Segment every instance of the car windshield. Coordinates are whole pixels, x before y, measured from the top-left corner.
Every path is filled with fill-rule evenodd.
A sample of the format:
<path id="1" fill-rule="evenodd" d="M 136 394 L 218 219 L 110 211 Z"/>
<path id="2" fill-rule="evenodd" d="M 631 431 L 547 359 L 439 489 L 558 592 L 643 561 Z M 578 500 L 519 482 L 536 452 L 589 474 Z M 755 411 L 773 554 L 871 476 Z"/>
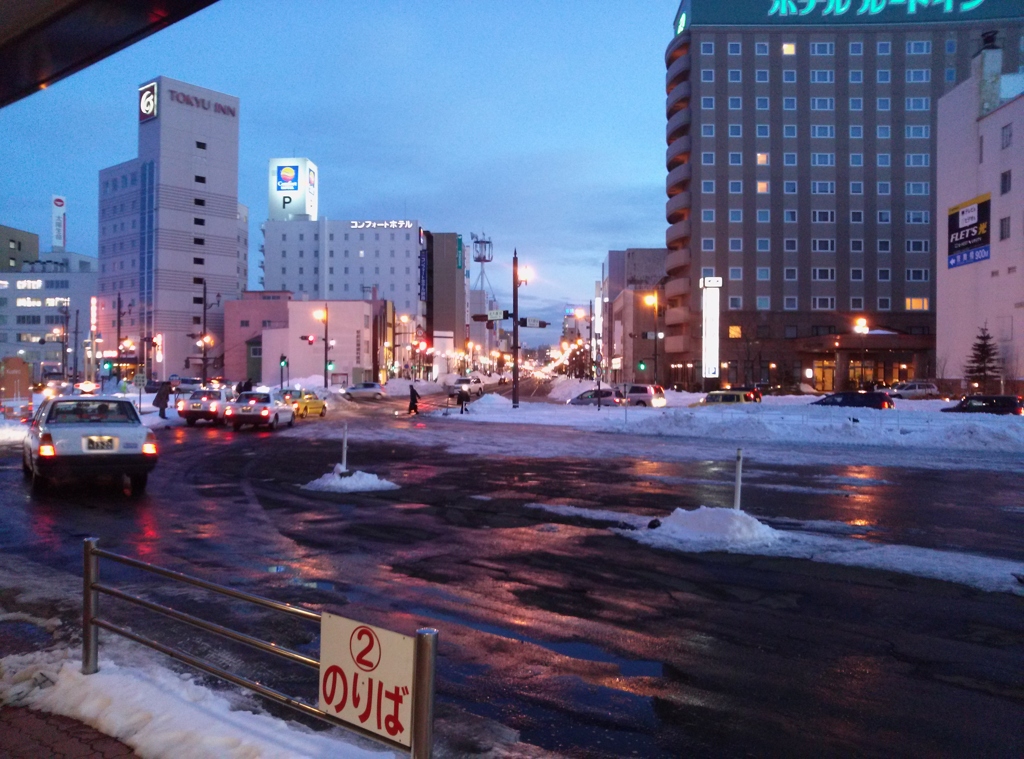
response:
<path id="1" fill-rule="evenodd" d="M 47 424 L 75 424 L 84 423 L 107 424 L 126 424 L 137 423 L 139 420 L 135 410 L 131 403 L 126 401 L 80 400 L 79 401 L 57 402 L 52 406 L 47 418 Z"/>
<path id="2" fill-rule="evenodd" d="M 219 399 L 219 393 L 208 391 L 195 391 L 190 395 L 190 400 L 202 401 Z"/>
<path id="3" fill-rule="evenodd" d="M 266 393 L 247 392 L 241 394 L 239 398 L 240 402 L 245 403 L 270 403 L 270 396 Z"/>

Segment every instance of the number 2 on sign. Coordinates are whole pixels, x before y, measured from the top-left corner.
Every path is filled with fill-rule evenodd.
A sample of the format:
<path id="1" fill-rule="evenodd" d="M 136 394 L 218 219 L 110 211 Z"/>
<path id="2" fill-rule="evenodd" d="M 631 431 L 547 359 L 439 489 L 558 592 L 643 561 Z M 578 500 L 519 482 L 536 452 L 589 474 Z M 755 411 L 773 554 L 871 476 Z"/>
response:
<path id="1" fill-rule="evenodd" d="M 366 672 L 371 672 L 376 669 L 380 662 L 381 652 L 381 646 L 373 630 L 365 626 L 360 626 L 353 631 L 350 640 L 350 654 L 357 667 Z"/>

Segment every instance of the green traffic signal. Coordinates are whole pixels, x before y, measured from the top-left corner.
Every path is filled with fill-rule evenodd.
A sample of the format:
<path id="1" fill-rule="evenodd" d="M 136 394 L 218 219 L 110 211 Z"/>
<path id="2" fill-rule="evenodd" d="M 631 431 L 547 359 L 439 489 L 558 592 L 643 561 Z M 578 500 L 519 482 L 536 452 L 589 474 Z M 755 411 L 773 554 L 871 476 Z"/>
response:
<path id="1" fill-rule="evenodd" d="M 328 371 L 333 371 L 335 367 L 335 365 L 334 361 L 330 361 L 327 363 L 327 367 Z"/>
<path id="2" fill-rule="evenodd" d="M 288 360 L 286 356 L 282 354 L 280 358 L 280 366 L 285 368 L 288 364 Z"/>
<path id="3" fill-rule="evenodd" d="M 638 370 L 642 371 L 646 370 L 646 362 L 642 360 L 638 362 L 637 366 Z"/>

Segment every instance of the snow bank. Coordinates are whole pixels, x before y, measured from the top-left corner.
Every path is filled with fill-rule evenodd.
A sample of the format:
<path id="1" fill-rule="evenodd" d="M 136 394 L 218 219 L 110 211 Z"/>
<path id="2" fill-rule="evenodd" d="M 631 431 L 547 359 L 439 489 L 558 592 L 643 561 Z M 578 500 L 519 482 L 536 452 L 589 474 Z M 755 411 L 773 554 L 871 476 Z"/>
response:
<path id="1" fill-rule="evenodd" d="M 477 400 L 472 402 L 469 408 L 471 412 L 501 412 L 510 410 L 512 407 L 512 403 L 511 399 L 498 394 L 491 393 L 483 395 Z"/>
<path id="2" fill-rule="evenodd" d="M 13 420 L 2 420 L 0 423 L 0 443 L 6 443 L 21 442 L 25 437 L 29 426 Z"/>
<path id="3" fill-rule="evenodd" d="M 392 378 L 385 384 L 385 389 L 390 396 L 395 398 L 402 397 L 408 398 L 410 385 L 414 385 L 418 393 L 422 396 L 440 394 L 445 392 L 444 388 L 436 382 L 430 382 L 419 380 L 411 380 L 399 378 Z"/>
<path id="4" fill-rule="evenodd" d="M 81 664 L 67 648 L 0 659 L 0 703 L 22 705 L 76 719 L 125 743 L 143 757 L 254 759 L 289 759 L 301 757 L 346 757 L 354 759 L 396 756 L 392 751 L 365 749 L 346 741 L 346 736 L 339 728 L 317 734 L 302 726 L 262 714 L 234 709 L 226 698 L 195 682 L 191 676 L 177 674 L 150 661 L 142 666 L 124 667 L 103 658 L 98 673 L 87 676 L 80 674 Z"/>
<path id="5" fill-rule="evenodd" d="M 627 513 L 578 508 L 560 505 L 529 504 L 535 509 L 607 523 L 612 531 L 624 537 L 652 547 L 690 553 L 718 551 L 731 553 L 805 559 L 818 562 L 882 570 L 962 584 L 990 592 L 1005 592 L 1024 596 L 1024 585 L 1017 576 L 1024 577 L 1024 563 L 975 555 L 902 545 L 880 544 L 853 537 L 833 535 L 849 530 L 849 524 L 830 522 L 788 522 L 794 529 L 778 530 L 762 523 L 747 513 L 731 509 L 701 507 L 693 511 L 677 509 L 654 528 L 646 527 L 652 519 Z"/>
<path id="6" fill-rule="evenodd" d="M 351 492 L 382 491 L 400 489 L 397 484 L 382 479 L 371 473 L 356 471 L 346 476 L 341 464 L 336 464 L 332 472 L 324 475 L 318 479 L 301 486 L 305 490 L 325 492 Z"/>

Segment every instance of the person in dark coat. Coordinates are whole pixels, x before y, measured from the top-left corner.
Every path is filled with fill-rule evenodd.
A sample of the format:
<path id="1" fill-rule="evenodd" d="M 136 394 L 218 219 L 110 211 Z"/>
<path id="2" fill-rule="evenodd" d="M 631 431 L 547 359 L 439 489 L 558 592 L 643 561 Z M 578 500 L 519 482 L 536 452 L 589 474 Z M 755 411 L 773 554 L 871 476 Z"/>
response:
<path id="1" fill-rule="evenodd" d="M 246 392 L 252 391 L 253 385 L 251 378 L 247 378 L 244 384 L 243 390 Z"/>
<path id="2" fill-rule="evenodd" d="M 459 389 L 457 396 L 457 401 L 460 407 L 460 414 L 468 413 L 467 405 L 470 401 L 470 395 L 467 389 L 464 386 Z"/>
<path id="3" fill-rule="evenodd" d="M 420 395 L 412 384 L 410 384 L 410 397 L 408 415 L 418 415 L 418 400 Z"/>
<path id="4" fill-rule="evenodd" d="M 170 382 L 165 381 L 161 383 L 152 403 L 159 411 L 159 417 L 166 420 L 166 409 L 169 403 L 169 398 L 171 391 L 171 387 Z"/>

